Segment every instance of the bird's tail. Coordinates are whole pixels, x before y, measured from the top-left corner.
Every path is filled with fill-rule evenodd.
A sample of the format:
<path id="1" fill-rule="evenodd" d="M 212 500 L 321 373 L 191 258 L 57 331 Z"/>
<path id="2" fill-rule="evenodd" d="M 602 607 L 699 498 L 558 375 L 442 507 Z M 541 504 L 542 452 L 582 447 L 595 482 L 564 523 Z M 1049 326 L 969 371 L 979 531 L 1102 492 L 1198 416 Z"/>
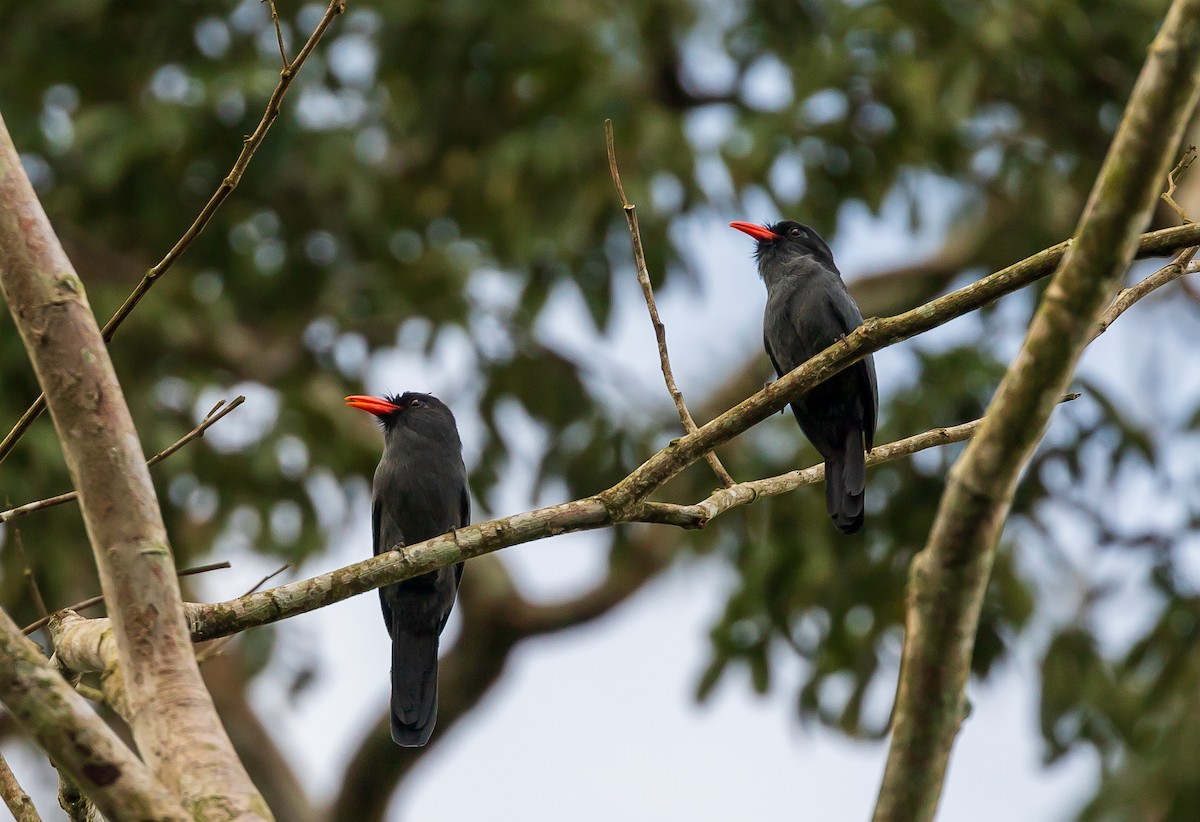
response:
<path id="1" fill-rule="evenodd" d="M 854 533 L 861 529 L 864 519 L 865 475 L 865 453 L 861 431 L 855 429 L 847 432 L 843 449 L 825 461 L 826 499 L 827 510 L 837 528 L 844 533 Z"/>
<path id="2" fill-rule="evenodd" d="M 391 736 L 396 744 L 406 747 L 422 747 L 428 742 L 435 725 L 437 709 L 438 651 L 439 641 L 437 633 L 417 634 L 396 630 L 392 640 L 391 695 Z"/>

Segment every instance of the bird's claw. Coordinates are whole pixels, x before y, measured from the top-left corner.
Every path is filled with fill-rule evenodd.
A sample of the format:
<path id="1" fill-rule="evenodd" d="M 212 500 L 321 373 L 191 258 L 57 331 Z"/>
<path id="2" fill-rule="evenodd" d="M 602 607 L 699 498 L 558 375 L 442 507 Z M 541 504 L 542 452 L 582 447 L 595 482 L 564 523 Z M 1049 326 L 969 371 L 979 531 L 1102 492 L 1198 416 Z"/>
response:
<path id="1" fill-rule="evenodd" d="M 772 385 L 776 380 L 769 379 L 764 382 L 763 386 L 764 390 Z M 778 413 L 782 414 L 785 411 L 782 407 Z"/>

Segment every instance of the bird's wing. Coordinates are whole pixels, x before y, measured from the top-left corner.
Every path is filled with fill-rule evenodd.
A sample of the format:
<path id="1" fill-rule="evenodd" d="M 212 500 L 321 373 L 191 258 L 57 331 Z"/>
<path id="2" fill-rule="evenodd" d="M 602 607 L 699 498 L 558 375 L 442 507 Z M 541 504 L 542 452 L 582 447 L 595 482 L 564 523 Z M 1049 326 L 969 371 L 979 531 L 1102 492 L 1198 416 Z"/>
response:
<path id="1" fill-rule="evenodd" d="M 381 549 L 381 519 L 382 507 L 379 499 L 374 499 L 372 507 L 372 532 L 373 554 L 378 555 L 383 552 L 386 548 Z M 379 588 L 379 594 L 384 621 L 390 637 L 393 629 L 392 609 L 389 603 L 390 596 L 386 593 L 387 588 Z"/>
<path id="2" fill-rule="evenodd" d="M 458 527 L 462 527 L 470 524 L 470 497 L 467 485 L 464 479 L 460 494 L 460 511 Z"/>
<path id="3" fill-rule="evenodd" d="M 381 505 L 378 500 L 374 500 L 372 508 L 372 536 L 373 554 L 377 556 L 380 552 L 380 531 Z"/>
<path id="4" fill-rule="evenodd" d="M 781 368 L 771 346 L 768 336 L 764 328 L 764 334 L 763 338 L 764 348 L 777 375 L 777 376 L 781 377 L 788 373 Z"/>
<path id="5" fill-rule="evenodd" d="M 878 396 L 877 380 L 873 357 L 869 355 L 859 363 L 864 367 L 859 370 L 865 374 L 867 388 L 864 412 L 864 428 L 863 428 L 865 448 L 868 452 L 872 449 L 877 422 Z"/>
<path id="6" fill-rule="evenodd" d="M 468 486 L 464 479 L 460 494 L 460 508 L 459 527 L 470 525 L 470 496 Z M 455 565 L 456 583 L 456 589 L 461 580 L 464 567 L 464 563 L 461 562 Z"/>
<path id="7" fill-rule="evenodd" d="M 868 451 L 873 447 L 873 441 L 877 420 L 878 394 L 876 373 L 872 355 L 868 355 L 857 364 L 850 367 L 857 375 L 863 407 L 863 427 L 865 446 Z M 859 310 L 847 291 L 843 287 L 829 292 L 828 305 L 843 334 L 850 334 L 864 322 Z"/>

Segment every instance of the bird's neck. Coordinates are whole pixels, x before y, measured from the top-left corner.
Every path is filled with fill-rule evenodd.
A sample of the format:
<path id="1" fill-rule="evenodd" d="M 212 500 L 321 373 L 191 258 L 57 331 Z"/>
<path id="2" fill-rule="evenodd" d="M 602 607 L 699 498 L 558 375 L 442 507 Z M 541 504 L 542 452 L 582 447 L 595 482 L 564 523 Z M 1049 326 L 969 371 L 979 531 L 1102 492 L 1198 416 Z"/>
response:
<path id="1" fill-rule="evenodd" d="M 796 288 L 811 280 L 825 276 L 837 276 L 836 269 L 823 262 L 813 255 L 782 254 L 775 252 L 768 252 L 759 257 L 758 270 L 768 290 Z"/>

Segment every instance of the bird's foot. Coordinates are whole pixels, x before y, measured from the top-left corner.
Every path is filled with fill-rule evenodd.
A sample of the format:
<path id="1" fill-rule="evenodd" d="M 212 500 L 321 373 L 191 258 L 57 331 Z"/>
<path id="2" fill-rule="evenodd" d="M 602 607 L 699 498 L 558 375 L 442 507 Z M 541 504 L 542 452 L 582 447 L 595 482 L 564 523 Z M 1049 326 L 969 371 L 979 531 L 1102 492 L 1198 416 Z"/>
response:
<path id="1" fill-rule="evenodd" d="M 769 380 L 764 381 L 763 388 L 765 389 L 771 386 L 776 380 L 767 379 Z M 781 408 L 779 412 L 780 414 L 784 413 L 785 408 Z"/>

